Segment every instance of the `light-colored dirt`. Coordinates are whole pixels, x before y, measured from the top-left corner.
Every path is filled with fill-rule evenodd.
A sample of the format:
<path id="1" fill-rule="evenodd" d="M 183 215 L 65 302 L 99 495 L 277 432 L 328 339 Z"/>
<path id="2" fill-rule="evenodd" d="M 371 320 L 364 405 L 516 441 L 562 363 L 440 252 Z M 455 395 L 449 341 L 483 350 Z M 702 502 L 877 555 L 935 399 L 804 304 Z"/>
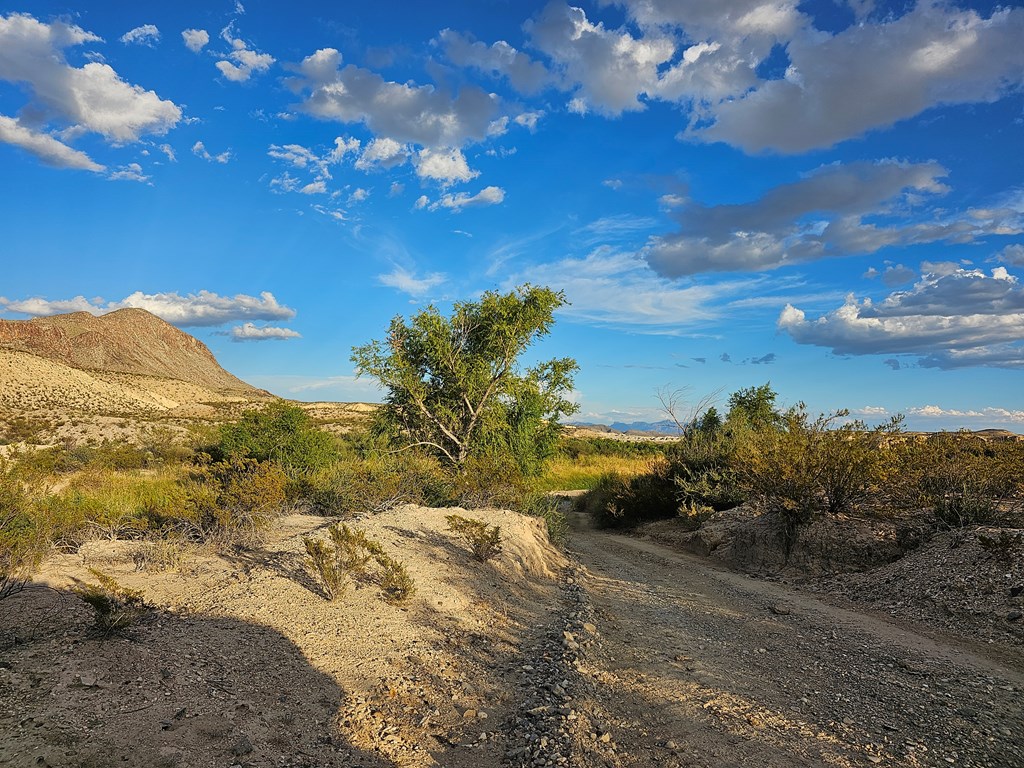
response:
<path id="1" fill-rule="evenodd" d="M 598 683 L 594 702 L 607 710 L 621 766 L 852 766 L 878 764 L 908 766 L 1024 766 L 1024 706 L 1024 655 L 1013 647 L 977 646 L 949 637 L 921 634 L 886 618 L 841 608 L 781 585 L 710 567 L 707 561 L 648 541 L 580 530 L 572 543 L 586 574 L 583 583 L 593 607 L 599 639 L 589 652 L 583 674 Z"/>
<path id="2" fill-rule="evenodd" d="M 388 605 L 372 583 L 354 584 L 339 602 L 325 601 L 302 564 L 302 536 L 321 535 L 328 520 L 300 515 L 283 518 L 263 547 L 230 553 L 193 552 L 177 571 L 135 570 L 132 542 L 97 542 L 47 562 L 41 578 L 54 589 L 37 587 L 3 602 L 0 614 L 0 766 L 335 766 L 567 767 L 699 766 L 703 768 L 884 765 L 1013 768 L 1024 765 L 1023 652 L 1010 644 L 978 644 L 912 628 L 891 617 L 838 606 L 779 583 L 747 577 L 652 542 L 585 529 L 574 531 L 569 561 L 547 544 L 540 521 L 503 511 L 466 512 L 503 527 L 506 549 L 494 563 L 476 564 L 444 528 L 445 511 L 405 507 L 356 523 L 410 568 L 419 589 L 407 606 Z M 69 577 L 87 578 L 90 565 L 143 592 L 159 611 L 124 637 L 97 638 L 88 634 L 89 611 L 66 590 Z"/>

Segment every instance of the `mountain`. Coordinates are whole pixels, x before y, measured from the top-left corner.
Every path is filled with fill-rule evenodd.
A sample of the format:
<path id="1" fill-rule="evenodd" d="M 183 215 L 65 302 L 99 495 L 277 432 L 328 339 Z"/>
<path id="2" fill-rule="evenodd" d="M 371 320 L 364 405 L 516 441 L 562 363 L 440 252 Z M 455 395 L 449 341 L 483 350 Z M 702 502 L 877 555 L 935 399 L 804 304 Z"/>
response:
<path id="1" fill-rule="evenodd" d="M 0 320 L 0 406 L 5 412 L 88 413 L 102 415 L 163 414 L 186 417 L 210 417 L 222 406 L 272 397 L 225 371 L 202 342 L 142 309 L 123 309 L 99 317 L 82 312 L 25 320 Z"/>
<path id="2" fill-rule="evenodd" d="M 101 316 L 81 312 L 37 318 L 25 321 L 0 320 L 0 347 L 30 354 L 80 370 L 126 374 L 171 379 L 221 392 L 252 393 L 254 388 L 224 370 L 203 343 L 145 310 L 126 308 Z"/>

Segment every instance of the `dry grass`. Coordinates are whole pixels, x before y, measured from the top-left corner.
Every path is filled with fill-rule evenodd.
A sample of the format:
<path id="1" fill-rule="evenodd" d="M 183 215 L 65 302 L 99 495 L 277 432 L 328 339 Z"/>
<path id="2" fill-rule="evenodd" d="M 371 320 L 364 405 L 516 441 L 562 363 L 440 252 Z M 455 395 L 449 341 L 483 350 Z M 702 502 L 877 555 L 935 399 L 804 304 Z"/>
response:
<path id="1" fill-rule="evenodd" d="M 536 480 L 535 488 L 539 491 L 574 490 L 593 490 L 603 475 L 613 473 L 626 479 L 649 473 L 652 467 L 652 456 L 620 456 L 588 455 L 574 459 L 560 456 L 556 457 L 550 462 L 542 476 Z"/>

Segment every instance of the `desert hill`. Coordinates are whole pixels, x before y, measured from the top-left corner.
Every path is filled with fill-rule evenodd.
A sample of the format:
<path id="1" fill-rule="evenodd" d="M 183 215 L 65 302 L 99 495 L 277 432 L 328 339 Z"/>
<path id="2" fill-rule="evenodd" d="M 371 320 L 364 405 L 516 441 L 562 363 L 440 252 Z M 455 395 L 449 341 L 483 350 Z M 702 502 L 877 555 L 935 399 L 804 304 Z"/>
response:
<path id="1" fill-rule="evenodd" d="M 55 440 L 112 439 L 129 438 L 136 428 L 130 424 L 124 434 L 113 427 L 125 417 L 217 418 L 250 401 L 264 401 L 272 395 L 248 384 L 224 370 L 204 343 L 146 311 L 138 309 L 124 309 L 98 317 L 81 312 L 23 321 L 0 319 L 0 442 L 51 442 Z M 12 419 L 29 419 L 30 429 L 11 430 Z"/>
<path id="2" fill-rule="evenodd" d="M 101 316 L 78 312 L 23 321 L 0 320 L 0 347 L 32 354 L 79 370 L 110 372 L 172 379 L 218 391 L 253 392 L 254 388 L 225 371 L 202 342 L 142 309 L 126 308 Z"/>

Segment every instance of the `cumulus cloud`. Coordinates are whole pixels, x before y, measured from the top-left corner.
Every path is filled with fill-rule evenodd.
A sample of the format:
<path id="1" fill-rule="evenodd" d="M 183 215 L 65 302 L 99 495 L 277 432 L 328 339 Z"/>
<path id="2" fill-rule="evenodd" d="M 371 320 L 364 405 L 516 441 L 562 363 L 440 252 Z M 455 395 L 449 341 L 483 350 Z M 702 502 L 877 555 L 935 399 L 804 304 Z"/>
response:
<path id="1" fill-rule="evenodd" d="M 435 150 L 428 148 L 424 148 L 417 154 L 415 162 L 416 172 L 421 179 L 428 179 L 440 182 L 444 187 L 456 182 L 464 182 L 469 181 L 478 176 L 479 172 L 470 169 L 463 153 L 459 149 L 450 148 Z"/>
<path id="2" fill-rule="evenodd" d="M 307 195 L 322 194 L 326 194 L 327 190 L 326 183 L 322 180 L 318 180 L 305 185 L 298 189 L 299 193 Z"/>
<path id="3" fill-rule="evenodd" d="M 778 319 L 778 327 L 799 343 L 827 347 L 842 355 L 883 354 L 905 354 L 917 356 L 919 366 L 947 369 L 976 366 L 1024 368 L 1024 291 L 1018 279 L 1002 267 L 986 272 L 945 264 L 926 266 L 921 278 L 910 290 L 894 292 L 878 303 L 849 296 L 843 306 L 815 319 L 808 319 L 804 311 L 787 304 Z"/>
<path id="4" fill-rule="evenodd" d="M 275 340 L 284 340 L 296 338 L 301 338 L 301 334 L 291 329 L 271 326 L 258 326 L 251 322 L 247 322 L 241 325 L 233 327 L 230 331 L 231 341 L 240 342 Z"/>
<path id="5" fill-rule="evenodd" d="M 590 22 L 583 9 L 560 2 L 552 2 L 526 27 L 533 45 L 551 58 L 564 74 L 566 81 L 577 86 L 574 94 L 575 110 L 582 113 L 592 110 L 609 116 L 646 108 L 638 96 L 655 91 L 659 76 L 659 68 L 671 61 L 676 51 L 676 43 L 653 27 L 639 38 L 624 29 L 612 30 L 599 23 Z"/>
<path id="6" fill-rule="evenodd" d="M 295 317 L 295 310 L 280 304 L 271 292 L 263 292 L 258 296 L 239 294 L 231 297 L 204 290 L 193 294 L 181 295 L 176 292 L 146 294 L 138 290 L 119 301 L 89 300 L 81 296 L 66 300 L 49 300 L 39 297 L 16 301 L 0 298 L 0 303 L 7 311 L 36 316 L 45 316 L 73 311 L 85 311 L 98 315 L 125 308 L 144 309 L 173 324 L 181 326 L 215 326 L 234 321 L 253 320 L 287 320 Z"/>
<path id="7" fill-rule="evenodd" d="M 502 188 L 495 186 L 489 186 L 472 195 L 465 192 L 445 194 L 439 199 L 428 206 L 431 211 L 441 208 L 451 209 L 458 212 L 467 207 L 479 207 L 499 204 L 503 202 L 505 197 L 505 192 Z M 416 202 L 416 208 L 421 208 L 420 200 L 426 200 L 425 195 Z"/>
<path id="8" fill-rule="evenodd" d="M 297 75 L 289 83 L 294 91 L 305 97 L 298 108 L 315 117 L 349 123 L 362 123 L 376 135 L 402 143 L 411 143 L 430 148 L 463 147 L 469 142 L 483 140 L 499 109 L 496 97 L 477 87 L 465 86 L 455 95 L 428 85 L 418 85 L 388 81 L 375 72 L 352 65 L 342 66 L 342 55 L 335 48 L 324 48 L 307 57 L 296 67 Z"/>
<path id="9" fill-rule="evenodd" d="M 545 113 L 542 111 L 529 111 L 515 115 L 514 122 L 532 132 L 534 132 L 539 121 L 543 118 Z"/>
<path id="10" fill-rule="evenodd" d="M 142 182 L 145 183 L 150 181 L 150 177 L 145 174 L 140 164 L 136 163 L 131 163 L 117 169 L 109 174 L 108 178 L 112 180 L 122 180 Z"/>
<path id="11" fill-rule="evenodd" d="M 201 29 L 186 29 L 181 33 L 185 46 L 190 50 L 196 53 L 200 52 L 210 41 L 209 33 L 205 30 Z"/>
<path id="12" fill-rule="evenodd" d="M 231 154 L 229 150 L 213 155 L 208 151 L 202 141 L 196 141 L 192 148 L 193 154 L 209 162 L 214 162 L 222 164 L 226 164 L 231 158 Z"/>
<path id="13" fill-rule="evenodd" d="M 556 79 L 543 63 L 534 60 L 528 55 L 516 49 L 504 41 L 499 41 L 489 46 L 484 43 L 450 29 L 444 29 L 439 34 L 438 39 L 448 59 L 457 66 L 476 69 L 482 72 L 496 76 L 506 77 L 514 88 L 521 93 L 531 95 L 554 83 Z"/>
<path id="14" fill-rule="evenodd" d="M 0 141 L 17 146 L 32 154 L 45 164 L 58 168 L 87 170 L 101 173 L 106 167 L 95 162 L 85 153 L 70 147 L 47 133 L 35 131 L 23 125 L 17 120 L 0 114 Z"/>
<path id="15" fill-rule="evenodd" d="M 965 212 L 936 214 L 907 222 L 911 207 L 949 190 L 942 180 L 948 171 L 936 162 L 912 163 L 887 160 L 822 166 L 800 180 L 771 189 L 758 200 L 747 203 L 707 206 L 690 200 L 675 216 L 681 228 L 673 234 L 651 238 L 643 255 L 658 273 L 675 277 L 703 272 L 765 270 L 824 258 L 873 253 L 884 247 L 939 242 L 968 243 L 986 235 L 1019 233 L 1024 227 L 1020 212 L 1008 208 L 972 209 Z M 891 222 L 893 211 L 903 213 L 900 223 Z"/>
<path id="16" fill-rule="evenodd" d="M 266 71 L 277 61 L 270 54 L 262 53 L 250 48 L 247 42 L 234 36 L 234 28 L 233 23 L 221 31 L 221 38 L 231 45 L 231 49 L 226 58 L 216 62 L 216 67 L 225 78 L 233 82 L 245 82 L 255 73 L 261 73 Z"/>
<path id="17" fill-rule="evenodd" d="M 135 44 L 144 45 L 150 47 L 155 47 L 155 44 L 159 42 L 161 36 L 158 28 L 154 25 L 150 24 L 146 24 L 135 28 L 126 33 L 120 38 L 120 42 L 127 44 Z"/>
<path id="18" fill-rule="evenodd" d="M 99 134 L 113 143 L 135 142 L 144 134 L 163 134 L 175 126 L 183 117 L 180 108 L 171 101 L 161 99 L 156 93 L 126 82 L 107 64 L 93 60 L 81 67 L 70 66 L 63 55 L 66 48 L 101 41 L 99 37 L 74 25 L 62 22 L 43 23 L 26 14 L 0 15 L 0 79 L 25 85 L 32 98 L 24 108 L 18 122 L 40 136 L 43 126 L 56 122 L 70 128 L 69 135 L 89 131 Z M 60 158 L 61 152 L 53 144 L 36 141 L 34 154 Z M 27 146 L 24 134 L 19 132 L 20 146 Z M 12 134 L 12 127 L 8 125 L 5 133 Z"/>
<path id="19" fill-rule="evenodd" d="M 355 168 L 362 170 L 370 170 L 378 168 L 389 168 L 404 164 L 408 160 L 409 150 L 407 146 L 391 138 L 384 137 L 371 140 L 355 162 Z"/>
<path id="20" fill-rule="evenodd" d="M 987 18 L 973 10 L 959 10 L 946 3 L 920 2 L 904 15 L 877 23 L 855 24 L 833 36 L 811 28 L 790 37 L 786 49 L 790 62 L 784 78 L 762 81 L 745 92 L 736 92 L 710 107 L 709 124 L 691 128 L 686 135 L 705 141 L 724 141 L 752 153 L 767 150 L 795 153 L 821 148 L 916 115 L 936 105 L 995 101 L 1024 81 L 1024 8 L 998 9 Z"/>
<path id="21" fill-rule="evenodd" d="M 930 404 L 925 406 L 913 407 L 906 409 L 909 415 L 928 419 L 946 419 L 950 418 L 975 420 L 980 419 L 999 422 L 1018 423 L 1024 423 L 1024 410 L 1016 410 L 997 407 L 988 407 L 980 409 L 964 409 L 944 408 L 937 405 Z"/>
<path id="22" fill-rule="evenodd" d="M 443 284 L 447 278 L 443 273 L 431 273 L 423 276 L 419 276 L 401 267 L 397 267 L 389 273 L 378 275 L 378 282 L 383 285 L 394 288 L 413 297 L 421 297 L 437 286 Z"/>

